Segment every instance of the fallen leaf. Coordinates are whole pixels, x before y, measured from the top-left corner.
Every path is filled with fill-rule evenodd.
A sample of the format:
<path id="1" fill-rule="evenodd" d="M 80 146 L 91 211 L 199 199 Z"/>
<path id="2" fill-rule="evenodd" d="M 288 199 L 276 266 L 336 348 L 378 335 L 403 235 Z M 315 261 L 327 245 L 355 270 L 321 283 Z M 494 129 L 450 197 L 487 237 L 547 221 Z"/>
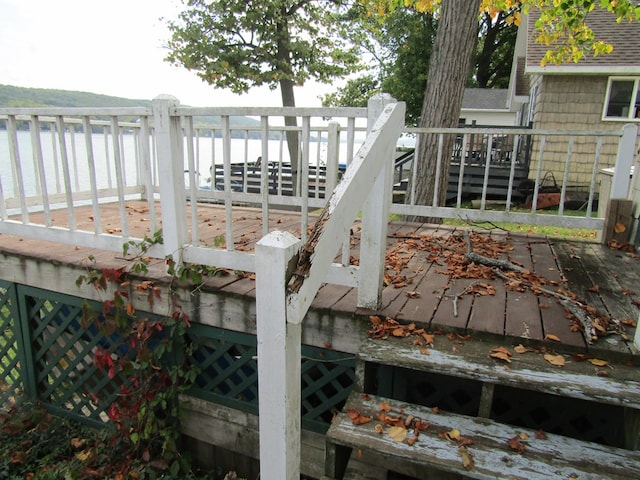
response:
<path id="1" fill-rule="evenodd" d="M 459 430 L 455 428 L 447 432 L 444 432 L 444 437 L 449 440 L 458 442 L 457 441 L 461 436 L 461 434 Z"/>
<path id="2" fill-rule="evenodd" d="M 460 453 L 462 460 L 463 466 L 466 470 L 470 470 L 474 467 L 474 463 L 473 458 L 471 454 L 465 446 L 459 446 L 458 448 L 458 452 Z"/>
<path id="3" fill-rule="evenodd" d="M 594 293 L 600 293 L 600 288 L 597 284 L 589 288 L 587 288 L 587 291 Z"/>
<path id="4" fill-rule="evenodd" d="M 407 439 L 407 443 L 410 447 L 411 446 L 417 441 L 417 437 L 413 436 Z"/>
<path id="5" fill-rule="evenodd" d="M 407 429 L 401 426 L 393 426 L 388 429 L 388 435 L 394 440 L 398 442 L 403 442 L 407 435 Z"/>
<path id="6" fill-rule="evenodd" d="M 545 337 L 546 340 L 550 340 L 555 342 L 559 342 L 561 341 L 559 337 L 555 335 L 551 334 L 546 334 Z"/>
<path id="7" fill-rule="evenodd" d="M 432 334 L 422 333 L 422 336 L 428 345 L 433 345 L 435 339 L 435 335 Z"/>
<path id="8" fill-rule="evenodd" d="M 391 408 L 390 404 L 386 401 L 383 401 L 380 405 L 378 409 L 379 411 L 390 412 L 392 408 Z"/>
<path id="9" fill-rule="evenodd" d="M 525 432 L 520 432 L 518 435 L 519 439 L 523 441 L 525 441 L 529 440 L 529 435 Z"/>
<path id="10" fill-rule="evenodd" d="M 625 232 L 627 228 L 626 227 L 623 223 L 619 222 L 616 222 L 614 228 L 615 233 L 621 233 Z"/>
<path id="11" fill-rule="evenodd" d="M 82 451 L 75 454 L 75 458 L 80 461 L 83 462 L 87 461 L 92 455 L 92 453 L 91 449 L 87 449 Z"/>
<path id="12" fill-rule="evenodd" d="M 354 425 L 363 425 L 368 423 L 372 421 L 372 417 L 368 417 L 363 415 L 361 415 L 355 419 L 351 420 Z"/>
<path id="13" fill-rule="evenodd" d="M 375 432 L 381 434 L 382 434 L 384 430 L 384 426 L 382 424 L 378 423 L 377 423 L 374 428 Z"/>
<path id="14" fill-rule="evenodd" d="M 526 353 L 528 349 L 524 346 L 521 344 L 520 344 L 515 347 L 514 346 L 514 351 L 519 354 L 521 354 Z"/>
<path id="15" fill-rule="evenodd" d="M 524 453 L 525 449 L 526 451 L 526 446 L 520 442 L 519 436 L 515 436 L 507 441 L 507 443 L 511 449 L 519 453 Z"/>
<path id="16" fill-rule="evenodd" d="M 565 364 L 565 360 L 563 356 L 561 355 L 545 354 L 544 357 L 545 360 L 555 366 L 564 366 Z"/>
<path id="17" fill-rule="evenodd" d="M 424 348 L 420 349 L 420 352 L 424 355 L 430 355 L 430 351 L 428 349 Z"/>
<path id="18" fill-rule="evenodd" d="M 588 362 L 595 366 L 599 367 L 603 367 L 608 365 L 608 362 L 604 360 L 592 358 L 593 359 L 588 359 Z"/>
<path id="19" fill-rule="evenodd" d="M 399 328 L 395 328 L 392 332 L 392 335 L 396 337 L 400 337 L 405 336 L 405 329 L 401 327 L 397 327 Z"/>
<path id="20" fill-rule="evenodd" d="M 413 299 L 420 298 L 421 296 L 421 294 L 417 291 L 408 291 L 404 293 L 408 298 Z"/>
<path id="21" fill-rule="evenodd" d="M 75 437 L 71 439 L 71 444 L 73 448 L 78 449 L 82 448 L 86 443 L 86 439 L 82 439 Z"/>
<path id="22" fill-rule="evenodd" d="M 547 438 L 546 434 L 544 431 L 540 430 L 536 430 L 535 433 L 535 438 L 541 440 L 546 440 Z"/>
<path id="23" fill-rule="evenodd" d="M 504 361 L 508 363 L 511 363 L 510 355 L 506 353 L 502 352 L 494 352 L 489 355 L 490 358 L 501 360 Z"/>

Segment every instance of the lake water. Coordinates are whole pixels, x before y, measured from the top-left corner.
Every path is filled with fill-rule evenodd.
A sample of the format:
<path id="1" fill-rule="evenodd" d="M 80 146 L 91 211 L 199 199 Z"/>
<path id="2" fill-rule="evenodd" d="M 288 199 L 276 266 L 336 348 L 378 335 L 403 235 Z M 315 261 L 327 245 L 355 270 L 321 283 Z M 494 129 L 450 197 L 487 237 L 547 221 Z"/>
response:
<path id="1" fill-rule="evenodd" d="M 73 191 L 85 191 L 90 189 L 90 171 L 84 134 L 67 132 L 65 136 L 67 163 L 69 167 L 69 177 Z M 112 188 L 117 185 L 113 138 L 110 134 L 94 133 L 91 137 L 97 188 Z M 65 185 L 62 163 L 63 155 L 57 136 L 48 131 L 42 131 L 40 135 L 46 184 L 48 193 L 64 193 Z M 223 164 L 223 144 L 220 138 L 201 137 L 194 140 L 195 169 L 198 173 L 198 183 L 202 186 L 209 182 L 211 164 Z M 17 131 L 17 138 L 25 195 L 30 196 L 39 194 L 39 184 L 36 163 L 33 153 L 30 131 Z M 7 130 L 0 130 L 0 185 L 5 198 L 18 197 L 17 174 L 11 162 L 8 134 Z M 130 134 L 122 134 L 119 141 L 124 184 L 128 186 L 137 185 L 140 170 L 137 152 L 137 136 Z M 231 139 L 231 161 L 235 163 L 253 163 L 262 153 L 262 141 L 258 139 Z M 288 161 L 288 152 L 286 142 L 271 139 L 268 143 L 270 161 Z M 313 141 L 310 145 L 310 161 L 312 165 L 326 163 L 327 145 L 324 141 Z M 340 163 L 346 163 L 347 146 L 344 142 L 340 144 Z M 186 153 L 184 170 L 189 170 Z M 354 152 L 360 147 L 357 141 Z M 157 179 L 154 172 L 154 183 Z"/>

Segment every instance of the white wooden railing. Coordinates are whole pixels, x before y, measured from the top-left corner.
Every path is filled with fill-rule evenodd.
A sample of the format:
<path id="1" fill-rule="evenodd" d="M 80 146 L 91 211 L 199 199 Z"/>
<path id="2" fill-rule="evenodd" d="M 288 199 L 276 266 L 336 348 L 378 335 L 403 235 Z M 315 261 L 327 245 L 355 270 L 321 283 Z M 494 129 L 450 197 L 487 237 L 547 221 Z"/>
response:
<path id="1" fill-rule="evenodd" d="M 377 308 L 382 285 L 382 277 L 385 242 L 390 190 L 393 173 L 393 152 L 403 124 L 405 107 L 403 103 L 389 103 L 381 113 L 344 177 L 333 192 L 309 239 L 304 244 L 288 232 L 273 232 L 265 236 L 256 246 L 256 309 L 257 315 L 260 447 L 261 477 L 267 480 L 298 480 L 300 473 L 300 413 L 301 324 L 311 303 L 326 275 L 341 244 L 358 212 L 362 210 L 361 255 L 366 260 L 359 271 L 360 286 L 367 285 L 364 290 L 372 296 L 358 300 L 361 305 Z M 370 108 L 373 117 L 378 112 Z"/>
<path id="2" fill-rule="evenodd" d="M 413 134 L 437 134 L 439 145 L 443 145 L 446 136 L 458 136 L 458 150 L 454 159 L 460 171 L 453 192 L 446 204 L 438 203 L 438 190 L 425 206 L 415 202 L 416 169 L 407 170 L 404 179 L 409 181 L 408 201 L 393 204 L 390 211 L 395 214 L 421 217 L 462 219 L 471 222 L 503 222 L 603 230 L 605 206 L 609 198 L 598 198 L 602 167 L 615 166 L 616 175 L 610 198 L 627 198 L 629 190 L 629 173 L 633 164 L 638 135 L 638 127 L 632 123 L 615 130 L 551 130 L 520 128 L 456 128 L 452 129 L 420 128 L 406 128 L 405 132 Z M 539 210 L 538 197 L 549 171 L 557 181 L 559 198 L 570 199 L 578 194 L 584 203 L 578 212 L 566 210 L 564 201 L 559 202 L 555 211 Z M 515 175 L 516 169 L 526 166 L 531 187 L 531 203 L 525 207 L 514 207 L 516 194 L 521 194 L 520 204 L 524 203 Z M 503 169 L 503 178 L 508 179 L 508 184 L 503 186 L 504 193 L 499 206 L 489 200 L 492 169 Z M 471 167 L 477 169 L 481 178 L 477 178 L 481 191 L 477 192 L 479 203 L 478 207 L 471 207 L 464 196 L 469 176 L 464 176 Z M 444 163 L 451 161 L 439 147 L 436 162 L 436 185 Z M 501 151 L 491 147 L 506 139 L 508 151 Z M 470 162 L 458 161 L 474 155 L 482 157 L 480 161 Z M 554 156 L 557 160 L 550 163 L 549 156 Z M 416 152 L 421 148 L 417 141 Z M 506 161 L 498 156 L 505 155 Z M 600 209 L 595 208 L 600 201 Z"/>

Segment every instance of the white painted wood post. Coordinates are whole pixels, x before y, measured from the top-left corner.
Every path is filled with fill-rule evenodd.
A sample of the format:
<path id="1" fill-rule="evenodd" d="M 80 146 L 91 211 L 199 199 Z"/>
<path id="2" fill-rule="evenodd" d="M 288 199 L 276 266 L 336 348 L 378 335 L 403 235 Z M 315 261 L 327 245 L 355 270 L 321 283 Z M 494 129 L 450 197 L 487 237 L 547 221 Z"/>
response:
<path id="1" fill-rule="evenodd" d="M 391 200 L 393 172 L 393 156 L 390 156 L 387 163 L 374 182 L 369 193 L 362 207 L 362 223 L 359 270 L 358 295 L 357 303 L 358 307 L 373 309 L 379 308 L 383 283 L 384 264 L 386 249 L 386 241 L 389 211 Z M 369 134 L 375 122 L 383 111 L 386 105 L 397 101 L 388 94 L 382 93 L 373 96 L 368 103 L 368 117 L 367 134 Z"/>
<path id="2" fill-rule="evenodd" d="M 633 124 L 626 124 L 623 128 L 623 133 L 619 142 L 616 161 L 612 183 L 610 199 L 626 199 L 629 191 L 631 167 L 633 163 L 635 147 L 638 133 L 638 126 Z"/>
<path id="3" fill-rule="evenodd" d="M 325 189 L 325 198 L 328 198 L 335 188 L 338 182 L 339 172 L 339 122 L 331 121 L 328 125 L 327 152 L 326 169 L 325 178 L 326 176 Z"/>
<path id="4" fill-rule="evenodd" d="M 178 98 L 168 95 L 161 95 L 153 99 L 154 128 L 156 139 L 156 153 L 160 195 L 161 212 L 163 227 L 163 242 L 165 255 L 176 255 L 186 242 L 187 228 L 185 209 L 186 201 L 184 183 L 184 163 L 182 151 L 182 134 L 178 117 L 172 117 L 170 109 L 179 106 Z"/>
<path id="5" fill-rule="evenodd" d="M 260 479 L 265 480 L 299 480 L 300 472 L 301 361 L 301 323 L 291 323 L 287 321 L 287 271 L 292 259 L 299 249 L 302 242 L 290 233 L 276 231 L 265 236 L 256 244 L 255 253 L 256 275 L 257 347 L 258 361 L 259 419 L 260 454 Z"/>

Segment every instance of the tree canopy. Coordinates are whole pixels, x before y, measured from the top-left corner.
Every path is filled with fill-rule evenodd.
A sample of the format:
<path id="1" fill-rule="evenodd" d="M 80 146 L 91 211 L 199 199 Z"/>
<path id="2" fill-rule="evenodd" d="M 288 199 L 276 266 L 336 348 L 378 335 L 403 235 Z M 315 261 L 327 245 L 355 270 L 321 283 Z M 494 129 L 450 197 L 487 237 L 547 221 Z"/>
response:
<path id="1" fill-rule="evenodd" d="M 168 22 L 171 35 L 167 45 L 169 49 L 168 61 L 196 72 L 201 79 L 217 88 L 228 88 L 237 93 L 245 93 L 252 87 L 266 85 L 274 89 L 281 86 L 284 106 L 294 106 L 293 87 L 312 79 L 325 83 L 354 71 L 359 63 L 358 47 L 349 41 L 348 16 L 350 7 L 331 0 L 183 0 L 186 7 L 177 20 Z"/>

